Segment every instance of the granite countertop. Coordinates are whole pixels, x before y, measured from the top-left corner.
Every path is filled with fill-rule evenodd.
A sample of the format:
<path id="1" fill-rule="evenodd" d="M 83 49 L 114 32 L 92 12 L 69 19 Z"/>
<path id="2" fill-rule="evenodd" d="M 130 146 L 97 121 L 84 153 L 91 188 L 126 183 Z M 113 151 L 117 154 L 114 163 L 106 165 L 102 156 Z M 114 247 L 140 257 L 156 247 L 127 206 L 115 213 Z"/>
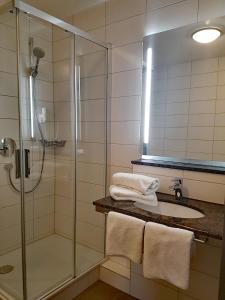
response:
<path id="1" fill-rule="evenodd" d="M 203 213 L 205 217 L 196 219 L 192 218 L 180 218 L 161 215 L 147 211 L 141 209 L 134 206 L 134 201 L 117 201 L 113 200 L 110 196 L 105 198 L 94 201 L 93 203 L 96 207 L 96 211 L 106 213 L 110 211 L 114 211 L 136 217 L 141 219 L 145 221 L 149 221 L 164 224 L 169 226 L 174 227 L 190 230 L 194 232 L 196 238 L 200 237 L 209 237 L 217 239 L 222 240 L 223 235 L 224 215 L 224 206 L 222 205 L 187 198 L 183 198 L 182 201 L 177 201 L 173 195 L 170 195 L 161 193 L 157 193 L 158 200 L 161 201 L 184 205 L 188 207 L 193 208 Z"/>

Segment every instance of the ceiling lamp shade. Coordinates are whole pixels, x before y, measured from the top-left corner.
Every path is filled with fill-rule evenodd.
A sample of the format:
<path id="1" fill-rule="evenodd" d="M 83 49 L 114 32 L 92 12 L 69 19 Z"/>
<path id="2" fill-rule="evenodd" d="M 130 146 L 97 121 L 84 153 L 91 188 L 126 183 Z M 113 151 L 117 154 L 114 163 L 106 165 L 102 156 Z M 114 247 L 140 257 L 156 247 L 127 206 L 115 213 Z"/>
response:
<path id="1" fill-rule="evenodd" d="M 218 28 L 210 27 L 206 28 L 203 28 L 199 29 L 192 34 L 192 39 L 197 42 L 205 44 L 210 43 L 214 41 L 222 35 L 222 31 Z"/>

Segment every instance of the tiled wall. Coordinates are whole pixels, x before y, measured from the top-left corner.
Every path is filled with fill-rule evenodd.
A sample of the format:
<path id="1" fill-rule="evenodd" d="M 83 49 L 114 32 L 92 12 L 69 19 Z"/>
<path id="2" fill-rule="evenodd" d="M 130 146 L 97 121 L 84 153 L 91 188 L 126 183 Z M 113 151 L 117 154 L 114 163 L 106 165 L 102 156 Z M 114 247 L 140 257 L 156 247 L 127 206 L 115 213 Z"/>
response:
<path id="1" fill-rule="evenodd" d="M 224 161 L 225 156 L 224 139 L 224 95 L 224 57 L 215 57 L 209 59 L 199 60 L 162 67 L 157 67 L 153 72 L 151 109 L 150 126 L 151 130 L 150 135 L 150 155 L 156 155 L 171 156 L 183 158 L 187 158 L 209 160 L 220 160 Z"/>

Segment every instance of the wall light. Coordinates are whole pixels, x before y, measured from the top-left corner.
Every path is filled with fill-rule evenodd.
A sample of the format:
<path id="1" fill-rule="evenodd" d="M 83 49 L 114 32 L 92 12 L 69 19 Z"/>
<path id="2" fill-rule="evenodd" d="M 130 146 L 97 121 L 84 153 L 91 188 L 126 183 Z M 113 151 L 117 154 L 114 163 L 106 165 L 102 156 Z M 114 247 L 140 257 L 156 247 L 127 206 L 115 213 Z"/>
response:
<path id="1" fill-rule="evenodd" d="M 222 35 L 222 31 L 218 28 L 214 27 L 206 27 L 208 28 L 203 28 L 199 29 L 192 34 L 192 39 L 199 43 L 204 43 L 204 44 L 213 42 L 214 41 Z"/>
<path id="2" fill-rule="evenodd" d="M 150 119 L 150 110 L 151 92 L 151 86 L 152 68 L 152 48 L 148 48 L 147 50 L 147 54 L 146 73 L 146 80 L 145 87 L 146 85 L 145 96 L 144 115 L 144 132 L 143 141 L 146 147 L 148 145 L 149 141 L 149 133 L 150 123 L 149 125 Z"/>

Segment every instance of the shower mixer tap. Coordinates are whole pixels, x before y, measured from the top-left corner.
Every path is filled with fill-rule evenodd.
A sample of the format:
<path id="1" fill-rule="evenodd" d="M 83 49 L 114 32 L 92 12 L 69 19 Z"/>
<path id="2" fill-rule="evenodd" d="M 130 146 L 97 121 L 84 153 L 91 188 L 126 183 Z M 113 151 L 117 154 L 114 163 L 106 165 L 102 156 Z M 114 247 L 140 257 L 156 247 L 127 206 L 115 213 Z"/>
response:
<path id="1" fill-rule="evenodd" d="M 9 137 L 5 137 L 7 138 L 2 138 L 0 141 L 0 154 L 5 157 L 10 157 L 14 154 L 16 147 L 16 142 L 11 138 Z"/>

